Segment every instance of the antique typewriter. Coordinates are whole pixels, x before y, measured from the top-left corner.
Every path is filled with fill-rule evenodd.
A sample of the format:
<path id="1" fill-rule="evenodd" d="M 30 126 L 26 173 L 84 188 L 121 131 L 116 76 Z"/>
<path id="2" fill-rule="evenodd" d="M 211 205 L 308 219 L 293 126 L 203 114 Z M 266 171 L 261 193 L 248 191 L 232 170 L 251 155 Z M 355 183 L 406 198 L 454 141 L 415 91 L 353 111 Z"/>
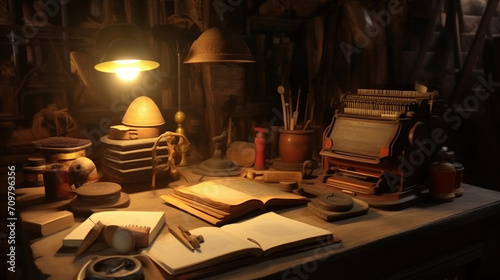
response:
<path id="1" fill-rule="evenodd" d="M 374 207 L 403 207 L 411 201 L 424 196 L 428 191 L 427 187 L 429 160 L 431 149 L 423 149 L 429 141 L 429 123 L 436 105 L 440 104 L 437 91 L 428 91 L 425 86 L 418 86 L 416 90 L 359 89 L 356 94 L 350 93 L 343 94 L 340 99 L 342 107 L 336 111 L 331 123 L 324 131 L 323 146 L 320 153 L 325 174 L 324 181 L 327 186 L 356 196 Z"/>

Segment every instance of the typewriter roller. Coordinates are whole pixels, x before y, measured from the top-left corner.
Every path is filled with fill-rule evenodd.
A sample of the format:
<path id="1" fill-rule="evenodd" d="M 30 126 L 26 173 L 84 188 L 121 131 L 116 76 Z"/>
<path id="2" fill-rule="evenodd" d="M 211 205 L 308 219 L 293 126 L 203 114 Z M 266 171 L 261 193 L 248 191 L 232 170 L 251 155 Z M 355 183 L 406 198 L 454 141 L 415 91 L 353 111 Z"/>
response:
<path id="1" fill-rule="evenodd" d="M 375 207 L 387 207 L 400 206 L 421 196 L 427 190 L 426 186 L 428 166 L 428 161 L 425 155 L 419 151 L 419 140 L 426 139 L 428 130 L 427 124 L 438 96 L 438 92 L 399 90 L 359 89 L 356 94 L 347 93 L 341 97 L 342 108 L 337 111 L 330 125 L 325 129 L 323 147 L 320 153 L 323 159 L 323 165 L 327 174 L 326 185 L 335 189 L 355 195 Z"/>

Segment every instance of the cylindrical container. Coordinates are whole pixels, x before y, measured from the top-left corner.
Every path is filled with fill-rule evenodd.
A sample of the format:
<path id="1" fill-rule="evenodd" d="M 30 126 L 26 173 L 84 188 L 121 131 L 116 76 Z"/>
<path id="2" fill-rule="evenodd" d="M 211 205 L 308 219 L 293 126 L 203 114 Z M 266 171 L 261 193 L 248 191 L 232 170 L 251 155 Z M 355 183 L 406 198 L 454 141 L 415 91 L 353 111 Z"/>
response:
<path id="1" fill-rule="evenodd" d="M 279 137 L 279 152 L 281 161 L 289 163 L 302 163 L 307 160 L 311 160 L 313 151 L 313 130 L 285 130 L 281 129 Z"/>
<path id="2" fill-rule="evenodd" d="M 454 184 L 454 193 L 456 197 L 459 197 L 463 195 L 464 191 L 463 187 L 462 186 L 462 180 L 464 169 L 463 165 L 458 162 L 453 162 L 456 172 Z"/>
<path id="3" fill-rule="evenodd" d="M 430 188 L 430 192 L 433 197 L 438 200 L 445 201 L 451 201 L 455 196 L 454 191 L 456 171 L 454 166 L 450 163 L 443 159 L 433 163 L 430 168 L 430 181 L 431 185 Z"/>
<path id="4" fill-rule="evenodd" d="M 60 163 L 53 163 L 55 164 L 50 164 L 44 172 L 43 175 L 45 187 L 45 199 L 50 202 L 63 200 L 72 198 L 75 196 L 73 191 L 71 189 L 69 182 L 68 168 L 64 165 Z"/>
<path id="5" fill-rule="evenodd" d="M 456 172 L 455 176 L 454 187 L 454 191 L 455 197 L 459 197 L 462 196 L 464 191 L 462 187 L 462 180 L 464 169 L 464 168 L 461 163 L 455 161 L 455 155 L 454 151 L 448 150 L 446 147 L 444 153 L 446 154 L 445 159 L 454 166 Z"/>
<path id="6" fill-rule="evenodd" d="M 46 160 L 48 164 L 57 163 L 62 163 L 68 168 L 74 160 L 79 157 L 85 157 L 88 149 L 93 143 L 88 139 L 83 139 L 68 137 L 48 137 L 43 139 L 32 142 L 39 151 L 44 155 Z"/>
<path id="7" fill-rule="evenodd" d="M 30 187 L 39 187 L 44 185 L 43 173 L 46 168 L 46 163 L 44 157 L 30 157 L 27 164 L 23 166 L 23 174 L 25 186 Z"/>
<path id="8" fill-rule="evenodd" d="M 266 140 L 264 136 L 267 132 L 267 129 L 262 128 L 260 127 L 256 127 L 255 130 L 257 132 L 256 137 L 254 141 L 255 142 L 256 154 L 255 158 L 254 169 L 258 170 L 262 170 L 266 169 L 265 154 L 265 150 Z"/>
<path id="9" fill-rule="evenodd" d="M 52 164 L 53 163 L 60 163 L 64 165 L 65 167 L 69 167 L 73 162 L 76 159 L 80 157 L 85 157 L 87 152 L 86 153 L 86 149 L 81 149 L 77 151 L 67 151 L 69 152 L 61 151 L 55 151 L 51 152 L 51 151 L 45 153 L 47 162 Z"/>

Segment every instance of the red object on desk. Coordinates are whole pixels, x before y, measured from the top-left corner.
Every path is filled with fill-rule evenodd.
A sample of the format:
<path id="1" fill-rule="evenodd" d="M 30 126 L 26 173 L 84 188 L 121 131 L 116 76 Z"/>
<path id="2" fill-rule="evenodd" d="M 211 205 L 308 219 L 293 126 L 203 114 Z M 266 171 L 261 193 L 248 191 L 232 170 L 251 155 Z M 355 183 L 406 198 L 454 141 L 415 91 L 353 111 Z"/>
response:
<path id="1" fill-rule="evenodd" d="M 51 202 L 63 200 L 73 198 L 75 195 L 71 189 L 69 182 L 68 169 L 63 164 L 55 163 L 48 166 L 50 167 L 43 173 L 43 175 L 45 186 L 45 197 L 47 201 Z"/>
<path id="2" fill-rule="evenodd" d="M 265 134 L 268 133 L 268 130 L 260 127 L 255 127 L 255 131 L 257 132 L 255 140 L 254 140 L 256 148 L 256 156 L 254 165 L 254 169 L 258 170 L 262 170 L 266 169 L 265 156 Z"/>

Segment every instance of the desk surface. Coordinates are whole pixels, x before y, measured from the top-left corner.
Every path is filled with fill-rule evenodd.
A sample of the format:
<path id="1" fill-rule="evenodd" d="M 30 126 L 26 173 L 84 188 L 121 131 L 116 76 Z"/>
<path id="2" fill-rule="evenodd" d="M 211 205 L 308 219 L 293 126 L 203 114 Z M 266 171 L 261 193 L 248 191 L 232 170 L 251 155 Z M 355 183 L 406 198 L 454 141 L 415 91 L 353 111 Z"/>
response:
<path id="1" fill-rule="evenodd" d="M 313 273 L 319 266 L 329 264 L 346 255 L 352 254 L 368 247 L 377 245 L 382 246 L 405 246 L 405 242 L 409 242 L 416 236 L 423 236 L 475 222 L 500 212 L 500 192 L 464 185 L 465 192 L 463 196 L 446 203 L 430 202 L 423 202 L 399 211 L 389 211 L 372 208 L 364 215 L 339 221 L 327 222 L 315 216 L 304 206 L 282 209 L 276 212 L 287 217 L 330 230 L 337 237 L 341 239 L 341 243 L 315 249 L 247 266 L 217 275 L 214 279 L 233 279 L 250 278 L 254 279 L 278 273 L 285 279 L 300 279 L 304 273 Z M 74 253 L 61 251 L 62 239 L 84 219 L 77 218 L 73 227 L 45 237 L 32 239 L 30 245 L 35 265 L 44 275 L 50 275 L 49 279 L 67 280 L 69 275 L 76 275 L 82 266 L 95 255 L 87 254 L 75 259 Z M 164 211 L 167 223 L 182 224 L 189 229 L 208 225 L 204 221 L 164 203 L 160 196 L 171 191 L 170 187 L 160 187 L 155 190 L 148 189 L 130 194 L 131 202 L 129 207 L 122 210 L 145 210 Z M 23 212 L 40 209 L 63 209 L 68 206 L 68 201 L 45 204 L 43 197 L 43 188 L 18 189 L 18 202 L 22 205 L 32 205 Z M 170 186 L 183 185 L 184 181 L 171 182 Z M 166 226 L 160 234 L 167 234 Z M 208 180 L 212 177 L 204 177 L 203 180 Z"/>

